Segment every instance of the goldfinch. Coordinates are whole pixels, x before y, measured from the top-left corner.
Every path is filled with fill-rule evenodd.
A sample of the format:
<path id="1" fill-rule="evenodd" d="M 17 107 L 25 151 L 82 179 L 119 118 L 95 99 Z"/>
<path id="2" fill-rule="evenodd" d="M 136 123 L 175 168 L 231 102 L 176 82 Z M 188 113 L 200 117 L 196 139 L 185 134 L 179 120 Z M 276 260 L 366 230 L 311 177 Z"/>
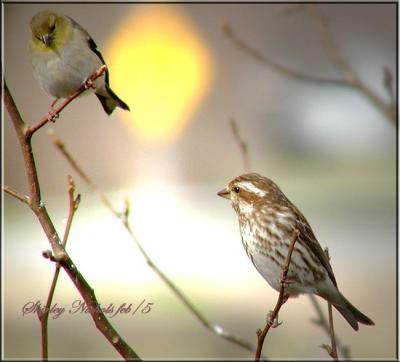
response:
<path id="1" fill-rule="evenodd" d="M 69 17 L 46 10 L 38 13 L 31 19 L 30 25 L 32 36 L 28 51 L 31 61 L 35 78 L 46 92 L 58 99 L 68 97 L 77 91 L 93 73 L 97 71 L 105 62 L 95 43 L 87 31 Z M 121 100 L 110 88 L 108 70 L 106 69 L 105 74 L 94 81 L 95 93 L 102 105 L 105 112 L 109 115 L 118 107 L 129 111 L 128 105 Z"/>

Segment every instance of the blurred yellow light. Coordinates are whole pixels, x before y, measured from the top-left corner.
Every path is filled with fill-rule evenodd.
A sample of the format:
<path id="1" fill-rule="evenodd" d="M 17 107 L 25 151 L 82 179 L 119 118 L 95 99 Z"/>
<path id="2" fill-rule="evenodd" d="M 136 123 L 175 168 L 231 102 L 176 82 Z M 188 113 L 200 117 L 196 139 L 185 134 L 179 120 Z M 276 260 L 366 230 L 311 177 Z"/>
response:
<path id="1" fill-rule="evenodd" d="M 120 23 L 110 39 L 106 48 L 106 57 L 111 74 L 110 83 L 115 92 L 130 106 L 132 112 L 121 112 L 128 125 L 142 138 L 154 141 L 165 141 L 172 140 L 182 131 L 209 87 L 212 76 L 212 61 L 208 50 L 180 6 L 168 5 L 150 5 L 134 6 L 132 11 Z"/>

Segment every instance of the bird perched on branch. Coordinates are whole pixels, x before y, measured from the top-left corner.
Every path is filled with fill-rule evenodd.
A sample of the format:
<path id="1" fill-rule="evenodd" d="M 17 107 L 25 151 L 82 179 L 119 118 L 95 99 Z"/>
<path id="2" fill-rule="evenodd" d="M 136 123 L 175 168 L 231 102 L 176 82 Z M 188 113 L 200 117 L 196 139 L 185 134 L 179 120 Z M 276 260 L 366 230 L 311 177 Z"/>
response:
<path id="1" fill-rule="evenodd" d="M 87 31 L 69 17 L 46 10 L 38 13 L 31 19 L 30 25 L 32 36 L 28 51 L 33 68 L 34 76 L 45 91 L 57 99 L 52 103 L 51 108 L 58 99 L 68 97 L 77 91 L 105 62 L 95 43 Z M 106 69 L 105 74 L 94 81 L 93 88 L 106 113 L 110 115 L 116 107 L 129 110 L 128 105 L 121 100 L 110 88 L 108 70 Z"/>
<path id="2" fill-rule="evenodd" d="M 329 301 L 345 318 L 354 330 L 358 330 L 358 323 L 373 325 L 373 321 L 363 314 L 348 301 L 339 291 L 335 277 L 327 256 L 321 247 L 305 217 L 286 197 L 277 185 L 272 180 L 255 173 L 251 173 L 235 177 L 218 195 L 231 201 L 234 209 L 238 215 L 242 242 L 248 256 L 258 271 L 275 290 L 280 290 L 282 270 L 288 254 L 288 249 L 295 230 L 299 232 L 293 251 L 284 290 L 285 297 L 296 296 L 300 294 L 315 294 Z"/>

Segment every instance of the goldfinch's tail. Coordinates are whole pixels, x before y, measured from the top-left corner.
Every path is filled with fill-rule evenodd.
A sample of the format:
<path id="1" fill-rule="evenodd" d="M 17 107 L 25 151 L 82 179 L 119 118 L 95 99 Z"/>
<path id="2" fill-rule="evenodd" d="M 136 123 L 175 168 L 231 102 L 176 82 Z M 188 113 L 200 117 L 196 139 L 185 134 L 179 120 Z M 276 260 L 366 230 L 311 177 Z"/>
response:
<path id="1" fill-rule="evenodd" d="M 101 103 L 103 108 L 105 112 L 109 115 L 113 112 L 116 107 L 118 107 L 125 110 L 130 110 L 129 106 L 124 102 L 107 86 L 106 87 L 106 95 L 101 94 L 97 92 L 95 93 Z"/>

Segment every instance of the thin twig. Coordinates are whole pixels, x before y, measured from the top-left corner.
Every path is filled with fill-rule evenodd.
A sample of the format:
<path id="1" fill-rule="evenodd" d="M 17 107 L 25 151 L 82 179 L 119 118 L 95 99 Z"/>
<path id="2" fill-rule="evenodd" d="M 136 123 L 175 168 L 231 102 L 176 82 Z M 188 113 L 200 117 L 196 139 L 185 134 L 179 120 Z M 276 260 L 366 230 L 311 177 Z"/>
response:
<path id="1" fill-rule="evenodd" d="M 292 235 L 292 239 L 288 249 L 287 257 L 284 265 L 283 266 L 283 271 L 281 281 L 281 285 L 278 299 L 275 307 L 272 313 L 268 318 L 267 323 L 262 332 L 260 329 L 257 332 L 257 348 L 255 358 L 256 362 L 260 360 L 261 353 L 264 341 L 267 334 L 270 329 L 274 324 L 275 321 L 282 306 L 286 301 L 288 297 L 284 295 L 285 289 L 285 285 L 287 282 L 287 276 L 291 260 L 292 253 L 294 249 L 294 247 L 299 235 L 299 230 L 294 229 Z"/>
<path id="2" fill-rule="evenodd" d="M 37 131 L 49 122 L 51 121 L 54 122 L 55 120 L 66 106 L 70 103 L 81 94 L 92 86 L 93 82 L 99 77 L 107 70 L 106 65 L 103 65 L 87 79 L 77 91 L 65 99 L 61 105 L 55 110 L 51 112 L 46 116 L 44 117 L 38 122 L 30 127 L 27 128 L 25 132 L 25 137 L 30 138 Z"/>
<path id="3" fill-rule="evenodd" d="M 330 327 L 329 329 L 331 340 L 331 351 L 330 356 L 331 356 L 333 360 L 337 361 L 338 359 L 337 349 L 334 330 L 333 316 L 332 305 L 329 301 L 327 302 L 328 306 L 329 326 Z"/>
<path id="4" fill-rule="evenodd" d="M 332 309 L 332 305 L 328 300 L 327 302 L 328 306 L 329 326 L 329 333 L 331 340 L 331 345 L 329 349 L 327 349 L 328 352 L 332 359 L 336 361 L 338 358 L 336 343 L 334 329 L 333 314 Z M 324 251 L 328 260 L 329 261 L 330 261 L 330 257 L 329 250 L 327 247 L 324 250 Z"/>
<path id="5" fill-rule="evenodd" d="M 330 336 L 329 323 L 324 314 L 315 296 L 309 293 L 309 297 L 311 302 L 313 306 L 316 311 L 318 318 L 316 319 L 312 319 L 312 322 L 318 326 L 319 326 L 326 332 L 328 336 Z M 343 345 L 337 336 L 335 336 L 335 339 L 338 350 L 345 360 L 349 360 L 351 359 L 350 350 L 348 346 L 347 345 Z"/>
<path id="6" fill-rule="evenodd" d="M 246 143 L 243 139 L 240 134 L 240 131 L 234 118 L 230 119 L 230 124 L 233 135 L 234 138 L 237 144 L 241 154 L 243 163 L 243 167 L 246 172 L 248 172 L 251 170 L 249 157 L 248 154 L 248 147 Z"/>
<path id="7" fill-rule="evenodd" d="M 300 71 L 284 65 L 265 55 L 242 40 L 229 25 L 224 25 L 224 31 L 238 49 L 249 55 L 261 63 L 282 74 L 291 78 L 303 81 L 311 82 L 322 85 L 333 85 L 342 86 L 354 89 L 367 98 L 393 125 L 397 125 L 396 112 L 396 108 L 392 101 L 387 103 L 380 97 L 359 78 L 354 70 L 351 66 L 344 58 L 339 48 L 336 44 L 334 40 L 326 19 L 316 4 L 308 4 L 301 7 L 296 7 L 296 12 L 305 8 L 307 9 L 317 25 L 324 47 L 330 60 L 342 73 L 342 77 L 337 78 L 318 76 Z"/>
<path id="8" fill-rule="evenodd" d="M 126 360 L 140 359 L 136 352 L 126 343 L 106 318 L 96 298 L 94 291 L 81 274 L 76 266 L 63 247 L 58 234 L 51 220 L 41 196 L 40 186 L 31 142 L 34 132 L 30 131 L 27 132 L 28 128 L 21 116 L 5 81 L 3 82 L 4 102 L 14 127 L 21 147 L 29 189 L 30 207 L 38 219 L 51 245 L 53 254 L 52 259 L 58 262 L 68 275 L 83 298 L 94 322 L 98 329 L 121 355 Z"/>
<path id="9" fill-rule="evenodd" d="M 322 310 L 319 305 L 317 300 L 315 296 L 311 294 L 309 296 L 318 316 L 318 320 L 313 320 L 312 322 L 322 327 L 328 335 L 332 338 L 333 328 L 331 332 L 330 325 L 327 320 Z M 335 337 L 331 341 L 336 351 L 336 345 L 340 351 L 342 355 L 345 359 L 350 359 L 350 351 L 349 347 L 344 345 Z M 247 150 L 247 146 L 244 150 L 241 146 L 241 141 L 246 145 L 245 141 L 240 137 L 236 136 L 234 131 L 233 133 L 239 147 L 241 153 L 244 160 L 249 157 Z M 327 350 L 330 355 L 332 350 L 331 346 L 324 344 L 320 346 Z M 329 252 L 326 247 L 325 251 L 327 255 L 328 259 L 330 259 Z M 246 167 L 246 163 L 244 161 L 244 167 Z M 333 319 L 332 321 L 332 327 L 333 325 Z M 337 351 L 336 354 L 337 357 Z"/>
<path id="10" fill-rule="evenodd" d="M 121 215 L 113 206 L 106 196 L 99 190 L 88 176 L 83 170 L 77 163 L 65 147 L 64 143 L 61 140 L 55 133 L 53 129 L 48 129 L 48 133 L 53 143 L 56 147 L 66 159 L 71 166 L 78 174 L 99 197 L 105 205 L 115 216 L 120 217 Z"/>
<path id="11" fill-rule="evenodd" d="M 24 203 L 28 205 L 30 205 L 30 199 L 28 196 L 21 193 L 6 185 L 5 184 L 2 188 L 4 192 L 14 197 Z"/>
<path id="12" fill-rule="evenodd" d="M 394 90 L 393 79 L 393 75 L 389 68 L 385 66 L 383 69 L 384 76 L 383 77 L 383 84 L 389 96 L 392 107 L 395 108 L 396 106 L 396 96 Z"/>
<path id="13" fill-rule="evenodd" d="M 335 41 L 331 32 L 329 28 L 328 20 L 327 19 L 317 6 L 310 4 L 305 7 L 313 18 L 318 27 L 319 33 L 322 40 L 322 43 L 329 58 L 334 65 L 339 69 L 343 76 L 343 81 L 346 83 L 351 84 L 356 80 L 356 76 L 352 68 L 345 59 Z"/>
<path id="14" fill-rule="evenodd" d="M 300 71 L 289 67 L 282 64 L 263 54 L 259 51 L 248 44 L 242 39 L 236 33 L 231 27 L 230 25 L 226 24 L 223 29 L 228 38 L 232 39 L 231 40 L 238 49 L 249 55 L 261 63 L 261 64 L 266 65 L 279 72 L 283 74 L 292 78 L 304 81 L 308 81 L 317 83 L 322 84 L 326 84 L 330 85 L 334 84 L 344 86 L 342 85 L 348 86 L 340 77 L 340 79 L 328 77 L 317 76 Z"/>
<path id="15" fill-rule="evenodd" d="M 307 9 L 314 20 L 319 30 L 320 35 L 327 53 L 332 63 L 336 65 L 341 71 L 343 75 L 344 82 L 351 86 L 365 96 L 376 108 L 380 110 L 393 125 L 397 124 L 395 107 L 390 102 L 388 103 L 381 98 L 359 78 L 352 66 L 345 60 L 340 48 L 336 43 L 331 32 L 326 18 L 323 14 L 318 6 L 314 4 L 308 4 Z"/>
<path id="16" fill-rule="evenodd" d="M 176 285 L 172 280 L 168 278 L 164 272 L 154 263 L 141 244 L 132 230 L 128 218 L 130 209 L 129 202 L 126 202 L 125 209 L 123 212 L 116 211 L 107 197 L 94 183 L 78 164 L 67 149 L 65 145 L 57 135 L 51 131 L 50 136 L 55 146 L 65 158 L 70 165 L 87 184 L 95 192 L 99 195 L 100 199 L 103 203 L 116 217 L 120 219 L 123 225 L 143 256 L 150 268 L 154 271 L 176 296 L 193 314 L 201 323 L 206 328 L 216 335 L 237 345 L 253 353 L 256 351 L 256 347 L 251 343 L 242 338 L 243 337 L 236 336 L 225 330 L 220 326 L 209 321 L 200 311 Z"/>
<path id="17" fill-rule="evenodd" d="M 57 263 L 55 269 L 52 281 L 47 300 L 45 307 L 43 311 L 38 309 L 37 313 L 41 324 L 42 336 L 42 358 L 44 361 L 48 359 L 48 319 L 51 306 L 54 294 L 60 271 L 60 264 Z M 71 176 L 68 176 L 68 185 L 69 207 L 69 212 L 66 226 L 62 243 L 64 249 L 66 246 L 74 215 L 79 205 L 80 201 L 80 194 L 75 199 L 74 195 L 75 189 L 75 185 Z"/>

